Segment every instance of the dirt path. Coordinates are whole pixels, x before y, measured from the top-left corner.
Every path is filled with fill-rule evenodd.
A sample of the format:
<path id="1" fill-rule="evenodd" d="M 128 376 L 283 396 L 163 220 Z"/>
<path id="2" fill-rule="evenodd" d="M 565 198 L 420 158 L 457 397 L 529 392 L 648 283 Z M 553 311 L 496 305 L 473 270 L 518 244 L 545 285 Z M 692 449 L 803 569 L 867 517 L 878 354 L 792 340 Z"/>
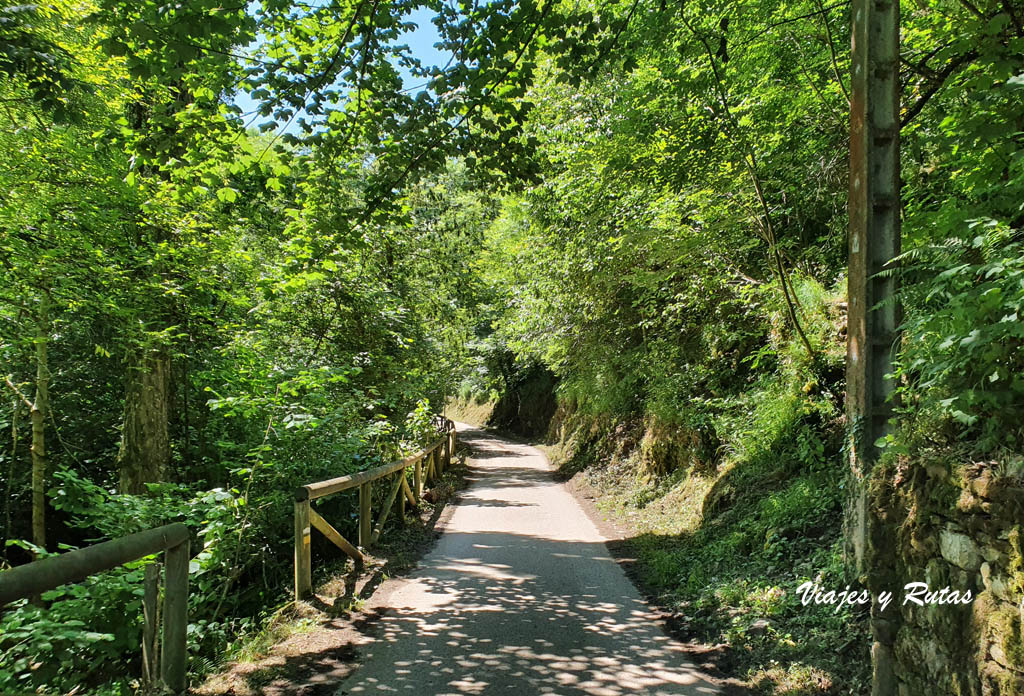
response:
<path id="1" fill-rule="evenodd" d="M 411 575 L 383 583 L 368 603 L 367 610 L 379 618 L 364 624 L 358 667 L 338 684 L 337 696 L 401 693 L 422 696 L 504 693 L 615 696 L 628 694 L 665 695 L 719 694 L 721 690 L 688 660 L 683 647 L 665 634 L 644 601 L 605 547 L 604 538 L 564 486 L 555 480 L 544 456 L 536 449 L 499 438 L 468 426 L 460 426 L 460 438 L 475 450 L 470 463 L 471 487 L 463 494 L 438 543 Z"/>

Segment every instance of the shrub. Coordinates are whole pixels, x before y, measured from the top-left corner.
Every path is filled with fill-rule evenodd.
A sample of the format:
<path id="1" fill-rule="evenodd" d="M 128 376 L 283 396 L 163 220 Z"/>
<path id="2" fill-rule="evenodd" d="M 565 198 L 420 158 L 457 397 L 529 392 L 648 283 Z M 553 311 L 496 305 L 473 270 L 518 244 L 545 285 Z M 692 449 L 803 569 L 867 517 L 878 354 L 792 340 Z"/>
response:
<path id="1" fill-rule="evenodd" d="M 1024 327 L 1021 320 L 1024 297 L 1024 246 L 1015 230 L 996 220 L 986 218 L 972 221 L 962 235 L 950 237 L 941 243 L 920 247 L 904 254 L 907 280 L 912 281 L 902 295 L 909 310 L 904 326 L 906 336 L 896 375 L 903 380 L 902 397 L 917 411 L 936 411 L 959 423 L 961 435 L 977 437 L 977 446 L 983 450 L 1020 444 L 1024 428 Z"/>

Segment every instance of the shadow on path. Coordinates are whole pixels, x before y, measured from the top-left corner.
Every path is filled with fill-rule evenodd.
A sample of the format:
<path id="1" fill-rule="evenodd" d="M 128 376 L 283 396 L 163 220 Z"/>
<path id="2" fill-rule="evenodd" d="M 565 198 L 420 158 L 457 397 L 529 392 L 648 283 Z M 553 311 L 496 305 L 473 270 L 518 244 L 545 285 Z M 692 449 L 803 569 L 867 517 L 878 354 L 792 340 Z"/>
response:
<path id="1" fill-rule="evenodd" d="M 712 694 L 720 692 L 688 664 L 683 648 L 666 636 L 636 592 L 610 592 L 606 578 L 620 571 L 602 543 L 565 541 L 486 531 L 466 533 L 448 531 L 445 536 L 446 545 L 466 553 L 433 557 L 406 588 L 390 597 L 380 619 L 367 625 L 372 642 L 362 649 L 361 661 L 366 665 L 348 679 L 337 694 L 443 694 L 538 693 L 616 696 L 628 694 Z M 509 558 L 531 557 L 533 570 L 555 569 L 554 573 L 531 574 Z"/>
<path id="2" fill-rule="evenodd" d="M 361 666 L 338 686 L 337 695 L 378 695 L 400 693 L 427 696 L 506 693 L 608 696 L 718 694 L 722 691 L 689 661 L 684 647 L 666 635 L 650 609 L 610 555 L 602 537 L 570 494 L 556 481 L 543 455 L 529 446 L 502 440 L 477 430 L 460 433 L 460 439 L 474 447 L 469 469 L 473 485 L 464 493 L 438 544 L 411 576 L 384 585 L 369 605 L 379 618 L 367 624 L 360 653 Z"/>
<path id="3" fill-rule="evenodd" d="M 278 654 L 240 675 L 249 694 L 308 696 L 385 696 L 404 693 L 411 696 L 516 695 L 555 694 L 565 696 L 698 696 L 724 693 L 716 683 L 693 665 L 684 646 L 666 635 L 661 624 L 610 553 L 600 533 L 561 482 L 557 482 L 544 456 L 528 445 L 503 440 L 478 430 L 460 430 L 460 441 L 473 448 L 467 479 L 471 480 L 444 526 L 444 532 L 411 575 L 385 580 L 385 570 L 370 580 L 370 587 L 383 580 L 355 621 L 335 619 L 313 633 L 292 635 Z M 349 579 L 341 588 L 346 596 L 367 594 Z"/>

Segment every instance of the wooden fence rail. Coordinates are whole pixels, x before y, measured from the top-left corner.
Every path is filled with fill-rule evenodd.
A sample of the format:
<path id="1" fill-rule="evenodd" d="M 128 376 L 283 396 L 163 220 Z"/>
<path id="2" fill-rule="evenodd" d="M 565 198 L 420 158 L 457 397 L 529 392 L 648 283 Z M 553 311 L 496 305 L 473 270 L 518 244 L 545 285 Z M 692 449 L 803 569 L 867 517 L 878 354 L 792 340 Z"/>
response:
<path id="1" fill-rule="evenodd" d="M 442 436 L 418 453 L 402 460 L 353 474 L 306 485 L 297 489 L 295 501 L 295 562 L 294 591 L 296 602 L 312 594 L 311 531 L 314 527 L 358 564 L 363 562 L 362 551 L 377 541 L 397 498 L 400 506 L 400 516 L 404 519 L 406 502 L 415 507 L 422 498 L 424 487 L 440 476 L 450 463 L 456 440 L 454 422 L 437 416 L 435 423 Z M 346 539 L 312 507 L 311 501 L 357 487 L 359 491 L 358 537 L 356 545 Z M 388 493 L 375 523 L 372 516 L 371 503 L 373 482 L 388 476 L 392 477 Z M 413 484 L 410 488 L 405 472 L 410 466 L 413 471 Z"/>
<path id="2" fill-rule="evenodd" d="M 186 665 L 186 647 L 189 555 L 189 530 L 183 523 L 174 523 L 36 561 L 0 572 L 0 607 L 18 599 L 30 597 L 66 584 L 78 582 L 91 575 L 161 552 L 165 552 L 165 590 L 160 662 L 161 677 L 165 686 L 176 694 L 183 694 L 187 688 Z M 159 576 L 156 564 L 150 564 L 146 569 L 144 588 L 143 679 L 152 685 L 156 680 L 156 623 Z"/>

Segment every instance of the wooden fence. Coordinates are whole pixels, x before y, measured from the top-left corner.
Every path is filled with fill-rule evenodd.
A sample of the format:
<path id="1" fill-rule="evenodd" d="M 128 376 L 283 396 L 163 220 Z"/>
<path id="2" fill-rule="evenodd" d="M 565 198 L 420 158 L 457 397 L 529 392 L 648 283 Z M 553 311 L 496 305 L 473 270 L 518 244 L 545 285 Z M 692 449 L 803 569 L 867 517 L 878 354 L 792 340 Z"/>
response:
<path id="1" fill-rule="evenodd" d="M 158 612 L 159 567 L 156 563 L 146 566 L 143 601 L 144 623 L 142 654 L 143 682 L 156 685 L 158 670 L 164 686 L 175 694 L 184 694 L 187 687 L 187 654 L 186 650 L 189 550 L 189 530 L 184 524 L 175 523 L 50 557 L 0 572 L 0 608 L 15 600 L 34 596 L 63 585 L 80 581 L 91 575 L 164 551 L 165 587 L 162 611 Z M 310 525 L 314 526 L 358 563 L 362 562 L 361 548 L 366 549 L 377 540 L 397 497 L 404 518 L 406 500 L 415 507 L 422 498 L 424 487 L 437 478 L 450 463 L 456 440 L 454 422 L 438 417 L 434 422 L 442 435 L 424 450 L 403 460 L 351 475 L 303 486 L 297 490 L 295 508 L 295 595 L 297 599 L 311 594 Z M 312 508 L 310 501 L 356 487 L 359 491 L 358 547 L 347 540 Z M 387 476 L 392 476 L 390 491 L 374 525 L 371 509 L 372 483 Z M 159 661 L 157 657 L 157 614 L 163 618 Z M 413 467 L 413 486 L 409 486 L 405 470 Z"/>
<path id="2" fill-rule="evenodd" d="M 397 498 L 400 506 L 400 516 L 404 519 L 406 502 L 416 507 L 422 497 L 424 487 L 439 476 L 450 463 L 456 440 L 456 433 L 453 421 L 439 417 L 434 421 L 442 436 L 420 452 L 402 460 L 350 475 L 306 485 L 297 489 L 295 505 L 295 562 L 294 591 L 296 602 L 312 594 L 311 527 L 318 530 L 359 565 L 363 562 L 361 551 L 376 542 Z M 359 487 L 358 539 L 356 545 L 346 539 L 312 507 L 311 501 Z M 373 482 L 391 476 L 389 492 L 375 522 L 372 516 L 371 504 Z M 405 472 L 412 467 L 413 485 L 409 485 Z"/>
<path id="3" fill-rule="evenodd" d="M 36 561 L 0 572 L 0 607 L 18 599 L 30 597 L 66 584 L 78 582 L 91 575 L 161 552 L 165 552 L 165 593 L 162 612 L 163 624 L 159 663 L 163 684 L 176 695 L 186 691 L 186 647 L 189 555 L 189 531 L 183 523 L 174 523 Z M 156 626 L 159 567 L 155 564 L 146 565 L 143 602 L 144 626 L 142 650 L 143 656 L 143 681 L 154 685 L 157 672 L 156 645 Z"/>

